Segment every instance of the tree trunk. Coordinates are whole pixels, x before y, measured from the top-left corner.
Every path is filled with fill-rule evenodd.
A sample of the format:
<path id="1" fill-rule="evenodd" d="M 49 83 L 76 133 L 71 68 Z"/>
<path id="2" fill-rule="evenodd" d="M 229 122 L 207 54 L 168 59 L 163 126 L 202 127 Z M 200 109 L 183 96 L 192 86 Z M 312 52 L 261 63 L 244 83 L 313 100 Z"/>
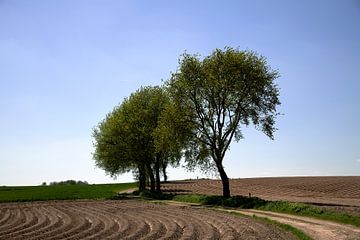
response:
<path id="1" fill-rule="evenodd" d="M 217 168 L 219 172 L 222 181 L 223 189 L 223 197 L 228 198 L 230 197 L 230 186 L 228 177 L 223 167 L 221 161 L 220 163 L 216 163 Z"/>
<path id="2" fill-rule="evenodd" d="M 156 192 L 160 193 L 161 192 L 160 175 L 160 160 L 161 156 L 158 152 L 156 155 L 155 164 L 156 181 Z"/>
<path id="3" fill-rule="evenodd" d="M 138 168 L 139 174 L 139 190 L 140 192 L 145 190 L 146 188 L 146 177 L 145 170 L 143 166 L 139 166 Z"/>
<path id="4" fill-rule="evenodd" d="M 149 163 L 146 164 L 148 174 L 150 179 L 150 190 L 151 192 L 155 192 L 155 180 L 152 168 L 151 169 L 151 164 Z"/>
<path id="5" fill-rule="evenodd" d="M 167 182 L 168 176 L 167 178 L 166 167 L 164 164 L 162 168 L 163 174 L 164 182 Z"/>

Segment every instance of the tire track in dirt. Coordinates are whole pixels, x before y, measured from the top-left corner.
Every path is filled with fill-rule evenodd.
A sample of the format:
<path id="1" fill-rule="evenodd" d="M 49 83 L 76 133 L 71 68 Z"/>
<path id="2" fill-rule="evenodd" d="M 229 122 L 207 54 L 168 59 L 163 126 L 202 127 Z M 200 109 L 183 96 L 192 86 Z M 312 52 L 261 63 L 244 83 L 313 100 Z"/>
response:
<path id="1" fill-rule="evenodd" d="M 341 224 L 329 221 L 321 220 L 308 217 L 298 216 L 287 214 L 256 210 L 226 210 L 230 212 L 235 212 L 250 216 L 256 215 L 256 216 L 269 218 L 269 219 L 277 221 L 281 223 L 288 224 L 303 231 L 304 233 L 308 235 L 314 239 L 323 240 L 339 240 L 352 239 L 356 240 L 360 239 L 360 228 L 355 227 L 350 225 Z"/>
<path id="2" fill-rule="evenodd" d="M 196 207 L 188 206 L 173 206 L 132 200 L 116 201 L 92 201 L 65 201 L 0 204 L 0 219 L 3 223 L 0 227 L 0 239 L 109 239 L 296 239 L 290 233 L 284 232 L 276 227 L 268 225 L 247 217 L 237 216 Z"/>

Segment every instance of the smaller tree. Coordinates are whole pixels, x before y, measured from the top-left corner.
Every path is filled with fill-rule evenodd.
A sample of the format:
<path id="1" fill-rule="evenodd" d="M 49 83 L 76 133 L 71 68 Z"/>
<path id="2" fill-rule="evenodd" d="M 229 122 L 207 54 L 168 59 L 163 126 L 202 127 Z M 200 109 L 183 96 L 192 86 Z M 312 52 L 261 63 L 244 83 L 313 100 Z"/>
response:
<path id="1" fill-rule="evenodd" d="M 150 191 L 161 191 L 160 181 L 161 168 L 166 177 L 166 165 L 176 165 L 176 161 L 179 161 L 179 150 L 176 152 L 174 147 L 166 147 L 175 145 L 170 142 L 170 136 L 164 131 L 166 122 L 161 120 L 161 116 L 166 117 L 163 112 L 171 105 L 169 96 L 163 88 L 157 87 L 142 87 L 125 100 L 110 113 L 106 117 L 93 131 L 95 151 L 93 155 L 98 167 L 102 168 L 113 177 L 117 175 L 130 171 L 139 179 L 139 190 L 144 190 L 146 179 L 150 178 Z"/>
<path id="2" fill-rule="evenodd" d="M 156 151 L 161 157 L 161 166 L 163 174 L 164 180 L 166 183 L 167 177 L 166 168 L 169 166 L 178 167 L 183 154 L 183 150 L 188 142 L 188 137 L 191 131 L 190 129 L 190 125 L 187 124 L 181 116 L 178 108 L 174 105 L 174 101 L 168 96 L 168 100 L 161 114 L 159 119 L 157 128 L 153 131 L 154 142 Z M 163 92 L 168 95 L 167 89 Z"/>

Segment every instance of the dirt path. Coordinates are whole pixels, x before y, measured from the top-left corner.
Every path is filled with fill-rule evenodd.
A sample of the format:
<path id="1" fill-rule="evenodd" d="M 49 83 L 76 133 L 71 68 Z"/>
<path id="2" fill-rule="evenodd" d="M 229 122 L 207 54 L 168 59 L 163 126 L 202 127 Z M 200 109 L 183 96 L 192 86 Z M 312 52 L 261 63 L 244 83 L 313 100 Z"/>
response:
<path id="1" fill-rule="evenodd" d="M 255 215 L 261 217 L 265 217 L 277 221 L 281 223 L 288 224 L 296 228 L 302 230 L 306 234 L 314 239 L 323 240 L 331 240 L 354 239 L 360 239 L 360 228 L 353 226 L 322 220 L 306 217 L 272 212 L 255 210 L 225 210 L 231 212 L 237 212 L 242 214 L 251 216 Z"/>
<path id="2" fill-rule="evenodd" d="M 316 240 L 360 240 L 360 228 L 350 225 L 342 224 L 334 222 L 316 219 L 314 218 L 286 214 L 273 212 L 256 210 L 250 209 L 234 210 L 219 208 L 215 209 L 219 211 L 238 213 L 249 216 L 255 215 L 259 217 L 265 217 L 269 219 L 274 220 L 278 222 L 290 225 L 302 231 L 307 235 L 311 237 Z M 187 206 L 194 205 L 193 203 L 188 203 L 172 201 L 164 201 L 170 205 L 183 206 Z M 197 203 L 195 206 L 200 207 Z M 202 206 L 203 208 L 207 208 L 206 206 Z"/>
<path id="3" fill-rule="evenodd" d="M 132 194 L 139 188 L 129 188 L 131 189 L 126 189 L 118 192 L 118 194 Z"/>

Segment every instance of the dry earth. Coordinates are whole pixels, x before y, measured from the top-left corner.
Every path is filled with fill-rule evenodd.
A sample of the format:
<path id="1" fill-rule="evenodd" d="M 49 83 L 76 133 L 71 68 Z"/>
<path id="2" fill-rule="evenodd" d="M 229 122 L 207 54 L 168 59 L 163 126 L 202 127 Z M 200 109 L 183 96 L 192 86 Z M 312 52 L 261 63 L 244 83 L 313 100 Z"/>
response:
<path id="1" fill-rule="evenodd" d="M 360 176 L 352 177 L 284 177 L 264 178 L 232 179 L 230 183 L 232 195 L 241 195 L 248 196 L 249 193 L 254 196 L 269 200 L 284 200 L 296 202 L 316 203 L 326 205 L 333 205 L 346 206 L 349 211 L 360 213 L 357 207 L 360 207 Z M 205 180 L 191 180 L 171 182 L 163 185 L 163 190 L 167 192 L 189 193 L 222 195 L 222 185 L 220 180 Z"/>
<path id="2" fill-rule="evenodd" d="M 268 200 L 282 200 L 315 204 L 319 207 L 335 211 L 350 213 L 350 214 L 360 216 L 360 177 L 279 177 L 275 178 L 232 179 L 230 184 L 232 195 L 243 195 L 247 196 L 250 194 Z M 360 239 L 360 228 L 349 225 L 340 224 L 306 217 L 255 210 L 237 210 L 235 211 L 247 215 L 255 215 L 268 218 L 283 223 L 288 224 L 303 231 L 314 239 L 325 240 Z M 172 182 L 163 186 L 164 191 L 191 194 L 189 193 L 222 195 L 222 185 L 220 180 L 203 180 L 192 180 Z"/>
<path id="3" fill-rule="evenodd" d="M 290 215 L 288 214 L 269 212 L 265 211 L 253 210 L 239 210 L 235 212 L 251 216 L 254 215 L 261 217 L 265 217 L 277 221 L 281 223 L 288 224 L 302 231 L 306 234 L 314 239 L 319 240 L 356 240 L 360 239 L 360 228 L 355 227 L 351 225 L 346 225 L 333 222 L 316 219 L 307 217 Z"/>
<path id="4" fill-rule="evenodd" d="M 126 200 L 122 201 L 62 201 L 15 203 L 0 203 L 0 239 L 296 239 L 290 233 L 284 232 L 276 227 L 259 222 L 249 217 L 233 215 L 216 211 L 203 209 L 202 207 L 186 206 L 176 206 L 144 202 L 133 200 Z"/>

